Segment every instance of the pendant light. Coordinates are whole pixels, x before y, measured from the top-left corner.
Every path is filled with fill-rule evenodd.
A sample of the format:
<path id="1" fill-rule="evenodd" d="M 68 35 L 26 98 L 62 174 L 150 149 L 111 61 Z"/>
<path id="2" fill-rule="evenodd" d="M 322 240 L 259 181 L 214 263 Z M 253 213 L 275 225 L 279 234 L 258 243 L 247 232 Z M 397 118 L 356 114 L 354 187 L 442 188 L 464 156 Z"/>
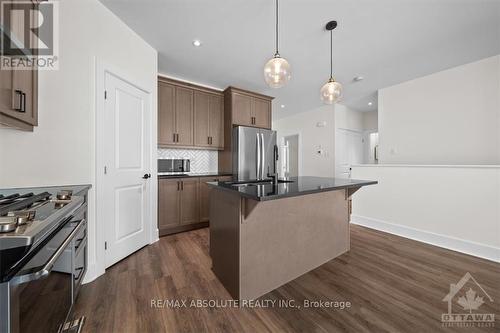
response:
<path id="1" fill-rule="evenodd" d="M 264 68 L 264 77 L 266 82 L 270 87 L 275 88 L 279 88 L 284 86 L 290 79 L 291 75 L 291 71 L 290 66 L 287 60 L 281 57 L 278 50 L 279 35 L 278 20 L 279 16 L 278 7 L 278 0 L 276 0 L 276 50 L 273 58 L 269 60 L 266 64 Z"/>
<path id="2" fill-rule="evenodd" d="M 326 104 L 332 104 L 336 102 L 341 98 L 343 89 L 341 84 L 335 81 L 333 77 L 333 57 L 332 53 L 333 47 L 333 31 L 337 26 L 337 21 L 329 21 L 326 26 L 326 30 L 330 31 L 330 78 L 326 84 L 322 86 L 320 93 L 322 101 Z"/>

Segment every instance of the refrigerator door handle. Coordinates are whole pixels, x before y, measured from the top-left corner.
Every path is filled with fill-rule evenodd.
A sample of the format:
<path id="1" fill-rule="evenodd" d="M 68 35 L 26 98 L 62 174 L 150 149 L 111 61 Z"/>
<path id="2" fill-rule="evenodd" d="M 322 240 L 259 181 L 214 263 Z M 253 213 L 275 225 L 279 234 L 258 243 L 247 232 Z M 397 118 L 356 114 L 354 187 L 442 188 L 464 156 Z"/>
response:
<path id="1" fill-rule="evenodd" d="M 256 144 L 257 152 L 257 156 L 256 163 L 257 161 L 256 171 L 256 175 L 257 179 L 260 179 L 261 163 L 261 152 L 260 137 L 260 133 L 257 133 L 256 136 L 256 140 L 257 140 Z"/>
<path id="2" fill-rule="evenodd" d="M 263 133 L 259 134 L 261 135 L 261 179 L 264 179 L 265 177 L 265 168 L 266 164 L 265 159 L 265 148 L 264 139 L 264 135 Z"/>

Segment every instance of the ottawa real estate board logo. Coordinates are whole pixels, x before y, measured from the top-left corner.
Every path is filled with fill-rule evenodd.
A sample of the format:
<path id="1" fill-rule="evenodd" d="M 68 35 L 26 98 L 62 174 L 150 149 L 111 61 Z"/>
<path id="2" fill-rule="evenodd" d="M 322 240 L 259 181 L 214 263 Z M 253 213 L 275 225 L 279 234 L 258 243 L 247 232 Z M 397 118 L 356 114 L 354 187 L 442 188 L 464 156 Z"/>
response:
<path id="1" fill-rule="evenodd" d="M 0 27 L 1 31 L 0 50 L 0 70 L 58 70 L 59 36 L 58 8 L 59 2 L 54 0 L 46 1 L 30 1 L 32 0 L 18 1 L 2 1 L 0 8 Z"/>
<path id="2" fill-rule="evenodd" d="M 495 315 L 486 311 L 481 311 L 480 307 L 488 307 L 487 303 L 492 303 L 493 299 L 488 294 L 468 271 L 456 284 L 450 284 L 450 289 L 448 294 L 443 298 L 442 302 L 447 302 L 448 308 L 448 313 L 443 313 L 441 318 L 442 322 L 442 326 L 449 327 L 494 327 L 495 321 Z"/>

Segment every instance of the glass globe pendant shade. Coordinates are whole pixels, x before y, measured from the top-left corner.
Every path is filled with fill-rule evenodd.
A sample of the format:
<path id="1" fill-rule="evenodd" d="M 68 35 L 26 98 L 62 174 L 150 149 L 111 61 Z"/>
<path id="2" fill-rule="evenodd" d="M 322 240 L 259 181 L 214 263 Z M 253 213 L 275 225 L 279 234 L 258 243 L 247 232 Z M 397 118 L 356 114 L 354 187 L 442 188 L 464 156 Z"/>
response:
<path id="1" fill-rule="evenodd" d="M 321 89 L 320 93 L 321 97 L 321 100 L 326 104 L 332 104 L 338 101 L 342 96 L 343 89 L 341 83 L 337 82 L 332 79 L 330 79 Z"/>
<path id="2" fill-rule="evenodd" d="M 282 58 L 278 55 L 276 55 L 267 62 L 264 68 L 264 77 L 266 82 L 270 87 L 274 88 L 278 88 L 282 87 L 290 80 L 291 76 L 291 69 L 289 64 L 286 59 Z"/>

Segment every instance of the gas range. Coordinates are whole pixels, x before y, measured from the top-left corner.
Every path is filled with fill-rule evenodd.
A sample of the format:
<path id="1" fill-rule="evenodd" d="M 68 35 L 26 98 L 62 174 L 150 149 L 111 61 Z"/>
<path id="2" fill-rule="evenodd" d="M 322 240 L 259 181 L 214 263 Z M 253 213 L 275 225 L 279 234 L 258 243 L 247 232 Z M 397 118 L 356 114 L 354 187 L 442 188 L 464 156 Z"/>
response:
<path id="1" fill-rule="evenodd" d="M 67 190 L 63 191 L 59 190 L 55 192 L 36 189 L 19 189 L 15 190 L 0 190 L 0 281 L 14 273 L 13 268 L 22 259 L 28 256 L 33 251 L 51 234 L 84 203 L 84 198 L 80 196 L 73 196 L 71 191 Z"/>
<path id="2" fill-rule="evenodd" d="M 54 227 L 54 223 L 63 216 L 70 214 L 83 203 L 83 197 L 73 196 L 71 191 L 66 190 L 58 192 L 54 195 L 48 192 L 35 193 L 31 192 L 6 194 L 6 195 L 0 193 L 0 250 L 14 247 L 30 245 L 35 243 Z"/>
<path id="3" fill-rule="evenodd" d="M 37 331 L 56 332 L 61 329 L 69 318 L 72 305 L 75 301 L 87 269 L 87 201 L 89 185 L 69 186 L 21 189 L 0 189 L 0 332 L 12 333 Z M 36 308 L 37 316 L 32 315 L 32 310 Z"/>

